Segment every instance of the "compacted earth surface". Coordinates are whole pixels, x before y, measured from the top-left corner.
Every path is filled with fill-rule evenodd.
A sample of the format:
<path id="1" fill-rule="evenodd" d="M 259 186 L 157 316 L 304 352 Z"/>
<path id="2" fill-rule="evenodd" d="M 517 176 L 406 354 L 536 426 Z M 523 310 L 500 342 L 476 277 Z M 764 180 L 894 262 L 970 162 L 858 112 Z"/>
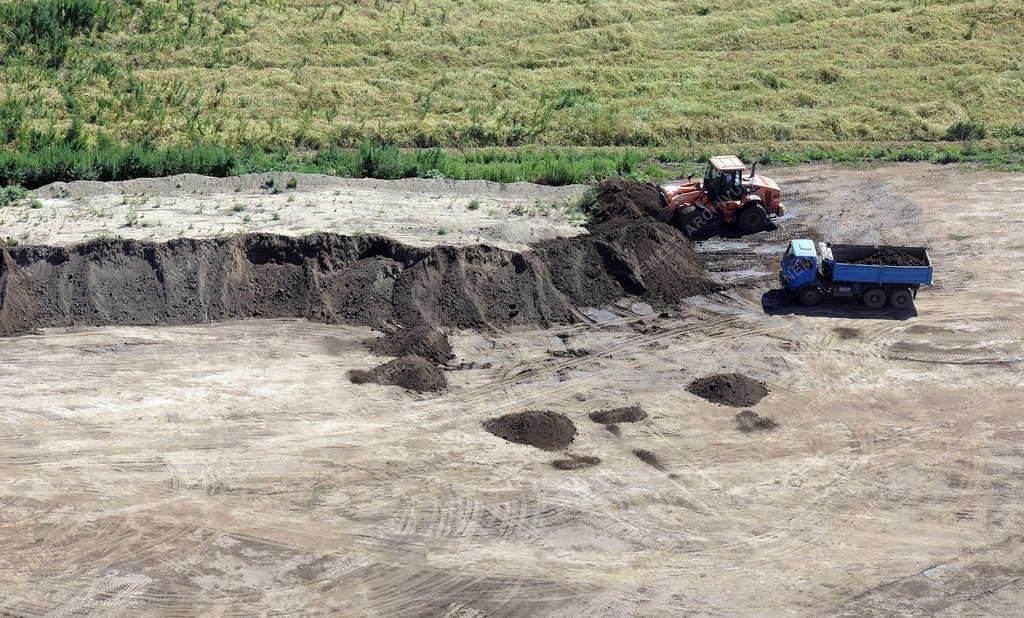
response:
<path id="1" fill-rule="evenodd" d="M 1024 284 L 1010 264 L 1023 255 L 1022 175 L 917 164 L 858 168 L 811 166 L 773 170 L 789 207 L 775 229 L 742 238 L 715 238 L 691 245 L 643 213 L 582 226 L 569 208 L 549 206 L 581 195 L 584 190 L 437 181 L 368 182 L 298 176 L 293 200 L 260 177 L 220 180 L 191 177 L 44 187 L 41 206 L 0 210 L 0 237 L 30 235 L 4 254 L 0 292 L 0 614 L 180 615 L 303 613 L 472 616 L 749 614 L 902 615 L 1009 615 L 1024 607 L 1024 430 L 1021 367 Z M 779 256 L 791 237 L 897 246 L 928 246 L 936 284 L 921 291 L 912 312 L 870 311 L 843 303 L 793 308 L 774 291 Z"/>

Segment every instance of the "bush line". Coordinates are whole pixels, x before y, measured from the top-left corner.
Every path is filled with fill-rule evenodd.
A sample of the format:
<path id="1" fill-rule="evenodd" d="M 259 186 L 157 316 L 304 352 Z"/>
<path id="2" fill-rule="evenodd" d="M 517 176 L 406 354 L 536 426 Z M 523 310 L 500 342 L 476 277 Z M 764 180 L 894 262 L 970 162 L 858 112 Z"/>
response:
<path id="1" fill-rule="evenodd" d="M 19 185 L 31 189 L 53 182 L 83 180 L 112 181 L 190 173 L 219 177 L 268 172 L 308 172 L 340 176 L 391 179 L 419 177 L 428 178 L 477 179 L 505 182 L 521 181 L 552 185 L 594 182 L 611 176 L 645 180 L 677 176 L 684 171 L 699 171 L 707 156 L 733 151 L 746 161 L 780 165 L 819 162 L 831 163 L 921 161 L 940 163 L 975 162 L 1002 169 L 1024 170 L 1024 144 L 974 145 L 921 145 L 792 149 L 708 147 L 680 149 L 488 149 L 468 151 L 447 151 L 439 148 L 407 150 L 367 140 L 359 149 L 333 148 L 304 153 L 235 149 L 214 145 L 200 145 L 157 148 L 112 145 L 87 149 L 70 145 L 51 146 L 29 151 L 0 151 L 0 185 Z"/>

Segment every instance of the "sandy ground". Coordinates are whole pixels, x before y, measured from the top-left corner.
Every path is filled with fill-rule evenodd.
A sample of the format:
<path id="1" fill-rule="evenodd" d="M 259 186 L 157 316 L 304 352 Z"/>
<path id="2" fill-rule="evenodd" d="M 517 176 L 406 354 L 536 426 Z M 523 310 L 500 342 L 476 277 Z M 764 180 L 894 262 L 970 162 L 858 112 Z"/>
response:
<path id="1" fill-rule="evenodd" d="M 1022 257 L 1024 176 L 910 165 L 860 170 L 808 167 L 772 171 L 790 197 L 791 212 L 775 231 L 747 239 L 706 243 L 703 249 L 722 277 L 755 278 L 770 273 L 775 250 L 788 235 L 816 230 L 835 241 L 881 240 L 929 245 L 938 285 L 921 293 L 912 318 L 833 305 L 805 312 L 777 306 L 760 286 L 685 301 L 666 318 L 630 311 L 628 302 L 593 313 L 598 322 L 548 330 L 452 334 L 460 362 L 481 367 L 448 371 L 451 388 L 440 396 L 417 396 L 393 387 L 349 384 L 344 372 L 381 363 L 362 343 L 373 331 L 295 321 L 250 321 L 183 327 L 54 330 L 0 341 L 3 375 L 0 384 L 0 610 L 13 614 L 180 615 L 300 613 L 414 615 L 1019 615 L 1024 607 L 1024 400 L 1021 369 L 1024 290 L 1014 259 Z M 528 409 L 555 409 L 572 417 L 580 431 L 569 452 L 601 458 L 596 467 L 562 472 L 549 465 L 562 455 L 506 443 L 481 430 L 482 420 Z M 683 390 L 690 379 L 725 369 L 767 381 L 773 392 L 754 409 L 780 423 L 772 433 L 737 432 L 734 409 L 710 404 Z M 614 434 L 586 417 L 591 410 L 639 403 L 651 416 Z M 638 460 L 635 449 L 654 452 L 661 470 Z M 557 355 L 567 348 L 588 350 L 582 358 Z"/>
<path id="2" fill-rule="evenodd" d="M 585 186 L 550 187 L 523 183 L 502 184 L 485 181 L 341 179 L 318 174 L 254 174 L 223 179 L 190 175 L 106 183 L 94 182 L 56 183 L 36 192 L 39 202 L 34 209 L 29 201 L 0 211 L 0 238 L 12 238 L 22 244 L 73 244 L 85 238 L 116 237 L 161 241 L 179 237 L 204 238 L 247 232 L 269 232 L 297 236 L 314 232 L 377 233 L 414 245 L 485 243 L 509 249 L 522 249 L 536 240 L 583 233 L 582 220 L 573 206 L 586 190 Z"/>

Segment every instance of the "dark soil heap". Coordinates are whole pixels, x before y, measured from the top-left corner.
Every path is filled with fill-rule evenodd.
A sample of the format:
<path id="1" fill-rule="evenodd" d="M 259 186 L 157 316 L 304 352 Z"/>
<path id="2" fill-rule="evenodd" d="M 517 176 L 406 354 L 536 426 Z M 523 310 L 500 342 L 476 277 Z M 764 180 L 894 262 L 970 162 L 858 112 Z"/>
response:
<path id="1" fill-rule="evenodd" d="M 555 450 L 567 447 L 575 438 L 576 428 L 571 419 L 560 413 L 548 411 L 529 411 L 511 414 L 487 420 L 483 424 L 484 428 L 489 432 L 510 442 L 528 445 L 547 450 Z"/>
<path id="2" fill-rule="evenodd" d="M 855 264 L 889 266 L 927 266 L 926 262 L 922 259 L 916 257 L 893 249 L 881 249 L 868 256 L 855 261 L 849 262 Z"/>
<path id="3" fill-rule="evenodd" d="M 594 190 L 594 202 L 592 220 L 597 224 L 613 219 L 630 218 L 659 218 L 662 211 L 669 205 L 661 189 L 652 183 L 641 183 L 609 178 L 597 185 Z"/>
<path id="4" fill-rule="evenodd" d="M 744 410 L 736 415 L 737 429 L 743 432 L 762 431 L 771 430 L 777 427 L 777 423 L 769 417 L 757 414 L 751 410 Z"/>
<path id="5" fill-rule="evenodd" d="M 729 374 L 716 374 L 694 380 L 687 386 L 686 390 L 711 402 L 736 407 L 742 407 L 753 406 L 770 392 L 764 383 L 735 372 Z"/>
<path id="6" fill-rule="evenodd" d="M 403 356 L 368 370 L 354 370 L 349 373 L 349 377 L 352 382 L 358 384 L 370 382 L 388 385 L 396 385 L 415 392 L 430 392 L 443 390 L 448 384 L 444 374 L 441 370 L 425 359 L 417 356 Z"/>
<path id="7" fill-rule="evenodd" d="M 177 239 L 162 243 L 117 239 L 96 240 L 71 247 L 25 246 L 0 248 L 0 336 L 45 327 L 81 325 L 182 324 L 254 317 L 299 317 L 331 323 L 350 323 L 380 328 L 390 325 L 478 328 L 575 322 L 574 306 L 598 306 L 632 294 L 658 306 L 719 289 L 707 276 L 688 240 L 671 227 L 654 219 L 663 198 L 655 186 L 612 180 L 599 186 L 593 224 L 588 235 L 540 242 L 524 253 L 483 246 L 416 248 L 379 236 L 319 234 L 298 238 L 269 234 L 254 234 L 212 239 Z"/>
<path id="8" fill-rule="evenodd" d="M 569 457 L 564 459 L 558 459 L 551 462 L 552 467 L 561 470 L 573 470 L 596 466 L 601 463 L 600 458 L 593 456 L 569 455 Z"/>
<path id="9" fill-rule="evenodd" d="M 626 423 L 637 422 L 647 418 L 647 414 L 643 409 L 638 406 L 632 406 L 599 411 L 590 412 L 589 417 L 592 421 L 606 425 L 620 423 Z"/>
<path id="10" fill-rule="evenodd" d="M 451 344 L 446 334 L 429 326 L 423 324 L 407 328 L 398 328 L 378 339 L 369 342 L 369 348 L 373 351 L 386 356 L 392 356 L 413 355 L 422 357 L 436 364 L 445 364 L 454 357 Z"/>
<path id="11" fill-rule="evenodd" d="M 653 452 L 643 449 L 637 449 L 632 452 L 636 457 L 646 464 L 659 470 L 663 471 L 666 469 L 659 459 Z"/>

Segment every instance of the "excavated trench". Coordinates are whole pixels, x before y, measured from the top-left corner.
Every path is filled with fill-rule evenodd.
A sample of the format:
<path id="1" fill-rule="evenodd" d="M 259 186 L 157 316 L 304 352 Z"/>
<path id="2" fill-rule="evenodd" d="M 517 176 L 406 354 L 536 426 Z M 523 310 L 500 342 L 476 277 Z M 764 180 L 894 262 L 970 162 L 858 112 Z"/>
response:
<path id="1" fill-rule="evenodd" d="M 0 335 L 11 335 L 45 327 L 84 325 L 172 325 L 257 317 L 268 318 L 299 317 L 317 321 L 389 328 L 393 325 L 476 328 L 575 322 L 574 307 L 601 305 L 631 294 L 655 305 L 666 305 L 685 297 L 712 292 L 718 287 L 708 278 L 689 242 L 679 232 L 650 216 L 656 209 L 656 189 L 647 185 L 614 181 L 600 185 L 595 220 L 586 235 L 539 242 L 521 253 L 486 246 L 415 248 L 381 236 L 320 234 L 296 238 L 269 234 L 252 234 L 216 239 L 177 239 L 162 243 L 102 238 L 70 247 L 46 246 L 4 247 L 0 253 Z"/>

